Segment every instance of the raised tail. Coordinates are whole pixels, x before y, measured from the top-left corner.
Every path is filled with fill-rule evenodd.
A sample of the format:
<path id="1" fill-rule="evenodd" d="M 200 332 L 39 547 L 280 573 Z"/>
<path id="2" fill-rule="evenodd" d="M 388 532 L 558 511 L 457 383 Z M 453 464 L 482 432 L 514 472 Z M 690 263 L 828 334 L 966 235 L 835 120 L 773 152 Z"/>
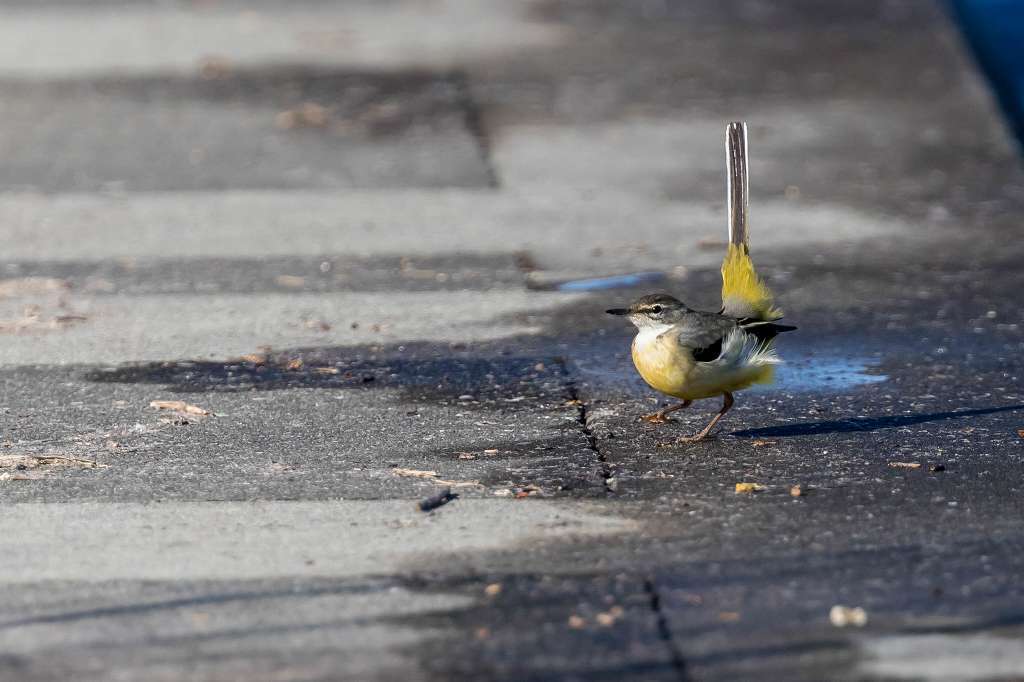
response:
<path id="1" fill-rule="evenodd" d="M 782 311 L 774 305 L 772 292 L 757 274 L 745 245 L 729 244 L 727 253 L 722 265 L 722 313 L 732 317 L 771 321 L 780 319 L 783 315 Z"/>
<path id="2" fill-rule="evenodd" d="M 744 122 L 733 122 L 728 124 L 726 133 L 727 147 L 727 195 L 729 230 L 729 245 L 722 267 L 723 284 L 722 289 L 722 313 L 733 317 L 760 320 L 776 320 L 782 317 L 782 311 L 774 306 L 772 292 L 757 274 L 749 255 L 748 241 L 748 219 L 749 197 L 747 129 Z"/>

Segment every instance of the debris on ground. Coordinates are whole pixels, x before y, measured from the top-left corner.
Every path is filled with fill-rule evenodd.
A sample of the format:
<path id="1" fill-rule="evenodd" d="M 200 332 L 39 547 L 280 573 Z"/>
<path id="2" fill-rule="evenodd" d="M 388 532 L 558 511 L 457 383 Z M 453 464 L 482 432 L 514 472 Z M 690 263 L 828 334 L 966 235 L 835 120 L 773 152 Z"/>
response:
<path id="1" fill-rule="evenodd" d="M 759 492 L 765 490 L 765 486 L 754 482 L 740 482 L 735 484 L 735 492 L 739 494 L 745 494 Z"/>
<path id="2" fill-rule="evenodd" d="M 393 474 L 404 477 L 427 478 L 436 478 L 440 475 L 434 471 L 409 469 L 398 467 L 391 468 Z"/>
<path id="3" fill-rule="evenodd" d="M 101 464 L 93 460 L 59 455 L 38 455 L 18 454 L 16 455 L 0 455 L 0 469 L 27 470 L 50 466 L 61 467 L 96 468 L 104 468 L 108 465 Z"/>
<path id="4" fill-rule="evenodd" d="M 31 277 L 12 278 L 0 280 L 0 298 L 5 298 L 46 294 L 61 293 L 71 290 L 71 286 L 66 280 L 47 277 Z"/>
<path id="5" fill-rule="evenodd" d="M 305 102 L 298 108 L 280 112 L 275 117 L 275 124 L 278 128 L 289 130 L 299 128 L 321 128 L 327 125 L 330 118 L 328 110 L 324 107 L 312 102 Z"/>
<path id="6" fill-rule="evenodd" d="M 240 356 L 239 361 L 245 362 L 257 365 L 264 365 L 268 362 L 268 358 L 267 354 L 261 353 L 254 353 Z"/>
<path id="7" fill-rule="evenodd" d="M 174 426 L 187 426 L 192 423 L 189 419 L 183 416 L 178 416 L 174 417 L 163 417 L 159 419 L 160 423 L 173 425 Z"/>
<path id="8" fill-rule="evenodd" d="M 947 470 L 944 464 L 934 464 L 929 466 L 929 471 L 934 473 L 943 472 Z"/>
<path id="9" fill-rule="evenodd" d="M 723 611 L 718 614 L 719 621 L 724 622 L 737 622 L 741 619 L 741 615 L 739 612 L 729 611 Z"/>
<path id="10" fill-rule="evenodd" d="M 513 497 L 516 499 L 522 499 L 536 495 L 542 491 L 540 487 L 530 484 L 522 486 L 515 486 L 507 488 L 500 488 L 493 491 L 493 495 L 503 497 Z"/>
<path id="11" fill-rule="evenodd" d="M 305 286 L 306 282 L 305 278 L 301 276 L 287 275 L 278 275 L 274 280 L 277 285 L 288 288 L 301 288 Z"/>
<path id="12" fill-rule="evenodd" d="M 502 583 L 491 583 L 486 586 L 484 591 L 487 597 L 495 597 L 501 593 L 503 588 Z"/>
<path id="13" fill-rule="evenodd" d="M 774 440 L 761 439 L 757 439 L 752 442 L 752 447 L 762 447 L 771 445 L 775 445 L 779 442 Z"/>
<path id="14" fill-rule="evenodd" d="M 40 307 L 36 305 L 25 306 L 21 318 L 9 320 L 0 320 L 0 333 L 17 333 L 37 331 L 48 331 L 64 329 L 77 323 L 88 320 L 87 316 L 76 314 L 63 314 L 50 317 L 44 316 Z"/>
<path id="15" fill-rule="evenodd" d="M 800 497 L 805 495 L 805 490 L 802 485 L 798 484 L 791 487 L 789 492 L 791 496 L 796 497 Z"/>
<path id="16" fill-rule="evenodd" d="M 332 330 L 332 325 L 324 320 L 318 319 L 308 319 L 304 321 L 304 326 L 308 329 L 320 332 L 326 332 Z"/>
<path id="17" fill-rule="evenodd" d="M 862 627 L 866 624 L 868 619 L 866 611 L 860 607 L 850 607 L 842 605 L 834 605 L 829 612 L 829 619 L 832 625 L 840 628 L 849 626 L 858 627 Z"/>
<path id="18" fill-rule="evenodd" d="M 575 629 L 583 629 L 586 625 L 586 621 L 583 617 L 573 614 L 569 616 L 567 623 L 570 628 Z"/>
<path id="19" fill-rule="evenodd" d="M 514 489 L 514 498 L 520 499 L 534 495 L 541 491 L 540 487 L 533 485 L 527 485 Z"/>
<path id="20" fill-rule="evenodd" d="M 213 413 L 201 407 L 178 400 L 155 400 L 150 402 L 149 407 L 161 410 L 168 410 L 185 414 L 200 416 L 208 416 Z"/>
<path id="21" fill-rule="evenodd" d="M 317 367 L 313 368 L 314 373 L 318 374 L 327 375 L 336 375 L 340 373 L 340 369 L 334 367 L 323 366 L 325 367 Z"/>
<path id="22" fill-rule="evenodd" d="M 623 616 L 624 610 L 618 605 L 612 607 L 607 611 L 596 614 L 595 619 L 597 623 L 603 627 L 610 627 Z"/>
<path id="23" fill-rule="evenodd" d="M 889 462 L 888 466 L 892 468 L 897 468 L 916 469 L 921 467 L 921 464 L 916 462 Z"/>
<path id="24" fill-rule="evenodd" d="M 483 486 L 480 482 L 475 480 L 459 481 L 440 479 L 438 473 L 434 471 L 411 469 L 399 467 L 392 467 L 391 472 L 398 476 L 416 478 L 430 480 L 439 484 L 454 487 L 468 487 Z"/>
<path id="25" fill-rule="evenodd" d="M 436 494 L 426 498 L 418 503 L 418 507 L 421 511 L 426 512 L 432 511 L 458 498 L 458 495 L 452 493 L 450 488 L 445 488 Z"/>
<path id="26" fill-rule="evenodd" d="M 304 364 L 303 360 L 300 358 L 296 358 L 288 361 L 285 365 L 285 371 L 296 371 L 301 370 Z"/>
<path id="27" fill-rule="evenodd" d="M 1017 433 L 1019 437 L 1024 438 L 1024 429 L 1018 429 Z"/>

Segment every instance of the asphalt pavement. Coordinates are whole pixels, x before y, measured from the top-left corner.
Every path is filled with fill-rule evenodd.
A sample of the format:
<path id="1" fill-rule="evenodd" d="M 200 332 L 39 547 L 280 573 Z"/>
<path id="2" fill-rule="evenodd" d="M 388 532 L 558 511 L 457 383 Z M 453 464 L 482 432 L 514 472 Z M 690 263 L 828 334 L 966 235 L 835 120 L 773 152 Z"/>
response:
<path id="1" fill-rule="evenodd" d="M 0 680 L 88 680 L 996 680 L 1024 678 L 1024 502 L 1024 321 L 1021 317 L 1024 175 L 1016 145 L 964 43 L 940 2 L 441 2 L 191 2 L 0 0 L 0 505 Z M 636 422 L 663 403 L 630 367 L 630 329 L 603 310 L 663 289 L 698 307 L 715 308 L 725 239 L 724 126 L 730 119 L 750 122 L 752 255 L 798 332 L 781 337 L 778 383 L 742 393 L 714 439 L 685 447 L 670 441 L 703 425 L 718 405 L 702 400 L 664 426 Z M 603 288 L 591 278 L 639 273 L 640 280 Z"/>

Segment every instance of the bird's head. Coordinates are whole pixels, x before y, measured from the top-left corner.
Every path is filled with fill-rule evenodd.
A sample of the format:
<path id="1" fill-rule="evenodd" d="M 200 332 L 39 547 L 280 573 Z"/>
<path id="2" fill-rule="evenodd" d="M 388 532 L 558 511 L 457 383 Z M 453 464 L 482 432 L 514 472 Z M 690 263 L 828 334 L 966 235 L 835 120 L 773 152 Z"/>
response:
<path id="1" fill-rule="evenodd" d="M 689 309 L 686 305 L 677 299 L 667 294 L 651 294 L 638 299 L 627 308 L 610 309 L 605 312 L 609 314 L 628 317 L 633 324 L 640 329 L 667 326 L 672 325 L 680 321 Z"/>

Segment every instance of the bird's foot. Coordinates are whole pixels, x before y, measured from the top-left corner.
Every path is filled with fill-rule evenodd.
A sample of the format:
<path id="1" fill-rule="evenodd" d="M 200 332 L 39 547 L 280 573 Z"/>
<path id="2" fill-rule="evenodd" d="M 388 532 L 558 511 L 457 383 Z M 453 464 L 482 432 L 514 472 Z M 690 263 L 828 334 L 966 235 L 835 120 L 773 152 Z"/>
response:
<path id="1" fill-rule="evenodd" d="M 637 420 L 653 424 L 665 424 L 674 421 L 660 412 L 640 416 Z"/>

